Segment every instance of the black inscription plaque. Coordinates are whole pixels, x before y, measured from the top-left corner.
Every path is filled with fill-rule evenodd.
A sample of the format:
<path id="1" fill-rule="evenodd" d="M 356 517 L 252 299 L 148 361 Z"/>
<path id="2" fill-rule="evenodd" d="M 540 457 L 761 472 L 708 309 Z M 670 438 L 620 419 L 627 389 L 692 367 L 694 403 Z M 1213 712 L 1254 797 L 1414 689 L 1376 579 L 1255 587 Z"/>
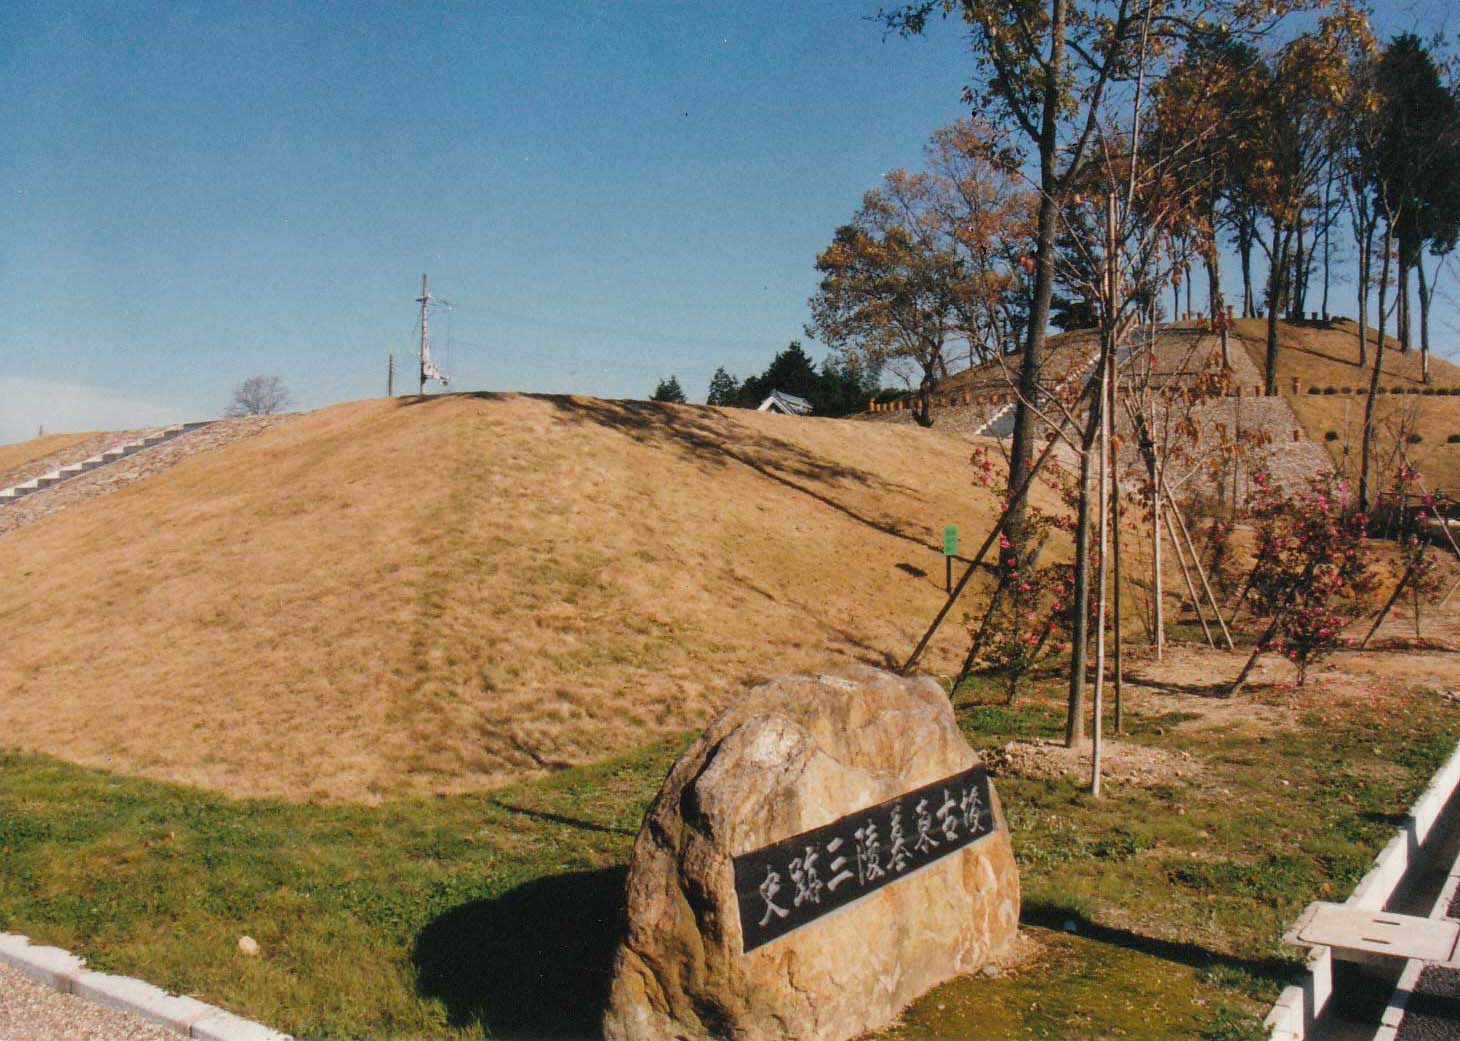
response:
<path id="1" fill-rule="evenodd" d="M 732 858 L 745 953 L 902 878 L 996 830 L 987 771 L 980 765 L 773 845 Z"/>

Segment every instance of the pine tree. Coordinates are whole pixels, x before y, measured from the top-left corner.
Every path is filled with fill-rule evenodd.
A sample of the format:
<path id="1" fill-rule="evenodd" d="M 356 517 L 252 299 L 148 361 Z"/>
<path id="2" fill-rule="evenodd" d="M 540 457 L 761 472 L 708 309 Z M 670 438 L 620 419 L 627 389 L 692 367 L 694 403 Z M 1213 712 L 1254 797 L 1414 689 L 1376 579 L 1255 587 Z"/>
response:
<path id="1" fill-rule="evenodd" d="M 665 380 L 661 380 L 656 388 L 651 400 L 658 402 L 679 403 L 686 403 L 686 398 L 676 376 L 672 376 Z"/>
<path id="2" fill-rule="evenodd" d="M 740 392 L 740 384 L 737 378 L 729 374 L 722 365 L 716 369 L 709 384 L 707 399 L 707 404 L 714 406 L 735 406 Z"/>

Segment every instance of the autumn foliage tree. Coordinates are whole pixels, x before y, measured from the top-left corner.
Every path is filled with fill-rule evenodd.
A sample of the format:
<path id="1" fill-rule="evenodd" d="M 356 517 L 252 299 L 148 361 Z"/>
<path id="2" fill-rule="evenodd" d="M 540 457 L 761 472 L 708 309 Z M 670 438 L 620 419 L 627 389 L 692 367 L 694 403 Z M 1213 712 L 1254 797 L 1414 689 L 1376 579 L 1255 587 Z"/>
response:
<path id="1" fill-rule="evenodd" d="M 928 171 L 893 170 L 879 187 L 868 191 L 851 222 L 837 230 L 833 243 L 816 258 L 821 284 L 809 303 L 812 317 L 806 332 L 856 360 L 867 370 L 884 364 L 918 382 L 914 416 L 922 425 L 932 425 L 930 391 L 937 381 L 947 377 L 952 354 L 962 346 L 972 363 L 1007 349 L 1013 331 L 1023 327 L 1018 259 L 1029 224 L 1031 197 L 1019 189 L 1014 169 L 1017 157 L 996 147 L 991 129 L 973 121 L 961 121 L 936 133 L 928 151 Z"/>
<path id="2" fill-rule="evenodd" d="M 1019 397 L 1010 449 L 1011 528 L 1022 542 L 1024 503 L 1022 493 L 1032 462 L 1045 343 L 1053 298 L 1061 210 L 1099 135 L 1114 95 L 1135 90 L 1178 59 L 1191 36 L 1213 25 L 1234 37 L 1261 31 L 1298 4 L 1293 0 L 1131 0 L 912 0 L 882 11 L 881 20 L 890 30 L 907 35 L 925 32 L 931 19 L 957 17 L 965 32 L 974 65 L 974 77 L 964 91 L 965 103 L 1010 127 L 1031 150 L 1037 173 L 1030 176 L 1038 197 L 1027 322 L 1018 376 Z"/>
<path id="3" fill-rule="evenodd" d="M 1299 242 L 1307 211 L 1315 205 L 1316 193 L 1333 157 L 1333 144 L 1346 96 L 1350 53 L 1357 35 L 1367 32 L 1367 21 L 1349 9 L 1321 19 L 1319 27 L 1288 42 L 1269 63 L 1253 117 L 1244 178 L 1247 190 L 1268 220 L 1268 236 L 1256 239 L 1268 258 L 1265 393 L 1276 394 L 1279 317 L 1294 286 L 1294 247 Z"/>

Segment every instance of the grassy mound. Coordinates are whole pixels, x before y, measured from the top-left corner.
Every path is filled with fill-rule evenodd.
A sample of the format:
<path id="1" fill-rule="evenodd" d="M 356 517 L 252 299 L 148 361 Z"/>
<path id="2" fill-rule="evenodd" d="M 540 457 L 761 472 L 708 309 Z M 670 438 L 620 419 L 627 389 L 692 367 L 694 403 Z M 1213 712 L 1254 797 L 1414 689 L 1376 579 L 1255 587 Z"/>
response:
<path id="1" fill-rule="evenodd" d="M 455 395 L 352 403 L 308 414 L 0 538 L 0 571 L 15 578 L 0 590 L 0 728 L 5 746 L 53 754 L 75 762 L 248 795 L 371 801 L 403 793 L 479 791 L 546 769 L 594 761 L 700 724 L 729 695 L 759 677 L 859 660 L 880 664 L 904 657 L 943 599 L 942 525 L 958 524 L 969 552 L 993 522 L 997 493 L 972 486 L 967 437 L 701 407 L 561 397 Z M 933 649 L 931 668 L 951 669 L 962 638 L 954 624 Z"/>

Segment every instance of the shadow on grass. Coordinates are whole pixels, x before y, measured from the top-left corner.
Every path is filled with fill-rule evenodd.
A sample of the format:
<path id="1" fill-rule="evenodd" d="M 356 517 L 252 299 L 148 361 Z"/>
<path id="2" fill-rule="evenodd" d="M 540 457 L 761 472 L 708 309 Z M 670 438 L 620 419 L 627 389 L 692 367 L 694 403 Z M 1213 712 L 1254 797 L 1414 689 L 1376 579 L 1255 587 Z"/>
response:
<path id="1" fill-rule="evenodd" d="M 638 833 L 628 829 L 599 824 L 591 821 L 550 812 L 515 805 L 495 799 L 492 804 L 506 811 L 522 815 L 540 821 L 565 825 L 582 830 L 596 833 L 621 835 L 633 838 Z"/>
<path id="2" fill-rule="evenodd" d="M 442 1001 L 452 1027 L 484 1026 L 492 1036 L 519 1038 L 586 1038 L 599 1036 L 599 1022 L 607 997 L 614 952 L 624 930 L 625 868 L 619 867 L 534 879 L 495 899 L 465 903 L 438 916 L 418 934 L 412 953 L 420 995 Z"/>
<path id="3" fill-rule="evenodd" d="M 1280 987 L 1290 982 L 1298 967 L 1296 963 L 1277 958 L 1249 958 L 1216 952 L 1196 944 L 1147 936 L 1129 930 L 1098 924 L 1073 908 L 1054 903 L 1034 902 L 1023 904 L 1020 923 L 1062 932 L 1067 923 L 1073 923 L 1078 936 L 1100 943 L 1107 944 L 1197 969 L 1218 966 L 1243 972 L 1255 978 L 1268 980 Z"/>
<path id="4" fill-rule="evenodd" d="M 906 483 L 888 481 L 865 469 L 838 463 L 789 441 L 759 432 L 738 422 L 724 410 L 702 406 L 673 406 L 637 400 L 610 400 L 555 394 L 505 394 L 494 392 L 467 392 L 400 398 L 403 408 L 468 397 L 486 401 L 502 401 L 513 397 L 530 398 L 551 404 L 569 422 L 589 423 L 614 430 L 641 443 L 659 446 L 677 446 L 706 467 L 744 466 L 767 479 L 817 501 L 859 523 L 937 554 L 942 547 L 924 540 L 897 518 L 868 516 L 831 496 L 825 486 L 838 482 L 864 486 L 902 497 L 918 497 L 919 491 Z"/>
<path id="5" fill-rule="evenodd" d="M 1199 697 L 1223 700 L 1229 700 L 1233 680 L 1225 680 L 1212 683 L 1186 683 L 1157 679 L 1148 675 L 1134 672 L 1127 672 L 1124 676 L 1125 682 L 1137 684 L 1156 691 L 1174 694 L 1187 694 Z"/>

